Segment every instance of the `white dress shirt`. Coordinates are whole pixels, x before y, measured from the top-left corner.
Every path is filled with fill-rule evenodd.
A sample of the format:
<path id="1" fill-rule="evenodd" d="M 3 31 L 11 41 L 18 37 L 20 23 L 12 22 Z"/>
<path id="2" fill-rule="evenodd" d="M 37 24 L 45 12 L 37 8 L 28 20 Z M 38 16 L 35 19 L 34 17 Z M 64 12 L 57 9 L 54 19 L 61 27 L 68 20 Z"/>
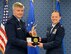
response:
<path id="1" fill-rule="evenodd" d="M 52 27 L 50 33 L 51 33 L 53 29 L 56 25 L 57 24 L 52 24 Z"/>

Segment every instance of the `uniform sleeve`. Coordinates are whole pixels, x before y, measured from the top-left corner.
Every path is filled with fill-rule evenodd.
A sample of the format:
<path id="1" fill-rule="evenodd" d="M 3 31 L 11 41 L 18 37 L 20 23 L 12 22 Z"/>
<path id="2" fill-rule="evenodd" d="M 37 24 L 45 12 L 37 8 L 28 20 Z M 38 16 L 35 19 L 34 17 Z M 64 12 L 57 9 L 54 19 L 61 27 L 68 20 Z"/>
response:
<path id="1" fill-rule="evenodd" d="M 9 42 L 13 45 L 15 45 L 21 47 L 26 47 L 27 46 L 27 42 L 24 40 L 18 39 L 16 36 L 15 25 L 13 23 L 9 23 L 7 24 L 6 24 L 5 28 L 8 40 L 8 42 Z"/>
<path id="2" fill-rule="evenodd" d="M 51 41 L 43 44 L 43 48 L 45 49 L 49 49 L 54 48 L 61 46 L 62 42 L 65 32 L 64 28 L 62 27 L 59 29 L 58 30 L 54 41 Z"/>
<path id="3" fill-rule="evenodd" d="M 47 38 L 42 38 L 41 41 L 42 43 L 46 43 L 47 42 Z"/>

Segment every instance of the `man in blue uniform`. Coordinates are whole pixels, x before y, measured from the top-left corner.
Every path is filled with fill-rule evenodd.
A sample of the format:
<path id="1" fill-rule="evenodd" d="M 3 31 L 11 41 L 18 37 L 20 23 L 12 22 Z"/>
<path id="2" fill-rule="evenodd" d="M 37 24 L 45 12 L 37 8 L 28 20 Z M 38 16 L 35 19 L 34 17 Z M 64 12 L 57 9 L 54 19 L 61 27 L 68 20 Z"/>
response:
<path id="1" fill-rule="evenodd" d="M 42 48 L 42 46 L 45 50 L 46 48 L 46 54 L 63 54 L 62 41 L 64 37 L 65 32 L 64 27 L 60 24 L 59 20 L 60 22 L 61 17 L 58 11 L 55 11 L 51 14 L 52 26 L 47 29 L 47 36 L 46 34 L 47 38 L 40 38 L 40 41 L 43 43 L 39 43 L 39 45 L 38 46 Z"/>
<path id="2" fill-rule="evenodd" d="M 13 7 L 13 14 L 7 22 L 5 26 L 5 28 L 8 40 L 7 43 L 6 47 L 5 54 L 27 54 L 27 45 L 30 46 L 32 46 L 32 43 L 31 42 L 27 43 L 26 38 L 27 37 L 31 36 L 26 30 L 25 21 L 24 23 L 21 19 L 24 13 L 24 5 L 19 2 L 15 2 L 17 3 L 14 3 L 12 9 Z M 32 32 L 31 33 L 32 35 Z"/>

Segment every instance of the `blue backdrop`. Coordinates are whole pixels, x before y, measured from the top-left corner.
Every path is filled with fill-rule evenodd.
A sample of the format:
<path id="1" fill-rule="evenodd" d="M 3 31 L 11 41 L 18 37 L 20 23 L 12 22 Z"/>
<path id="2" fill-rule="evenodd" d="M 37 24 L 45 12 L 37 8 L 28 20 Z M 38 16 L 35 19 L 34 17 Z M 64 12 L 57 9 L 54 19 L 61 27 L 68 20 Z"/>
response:
<path id="1" fill-rule="evenodd" d="M 37 24 L 36 30 L 37 29 L 38 36 L 43 37 L 47 37 L 45 36 L 46 34 L 46 29 L 49 25 L 50 23 L 51 25 L 51 21 L 50 16 L 53 9 L 54 11 L 55 7 L 55 2 L 54 1 L 56 0 L 52 1 L 54 0 L 34 0 L 35 16 L 35 20 Z M 60 8 L 62 9 L 60 9 L 62 17 L 62 23 L 65 28 L 65 36 L 63 41 L 64 45 L 64 50 L 65 54 L 71 54 L 71 30 L 70 32 L 71 28 L 71 2 L 70 4 L 71 0 L 61 0 L 60 3 Z M 27 22 L 28 15 L 29 9 L 29 0 L 9 0 L 9 16 L 11 16 L 12 12 L 12 4 L 17 1 L 18 1 L 22 2 L 25 6 L 25 14 L 23 18 L 23 21 Z M 2 19 L 3 13 L 3 0 L 0 0 L 0 24 Z M 45 54 L 45 50 L 43 48 L 39 51 L 41 51 L 40 54 Z M 0 52 L 0 54 L 1 54 L 1 53 Z"/>

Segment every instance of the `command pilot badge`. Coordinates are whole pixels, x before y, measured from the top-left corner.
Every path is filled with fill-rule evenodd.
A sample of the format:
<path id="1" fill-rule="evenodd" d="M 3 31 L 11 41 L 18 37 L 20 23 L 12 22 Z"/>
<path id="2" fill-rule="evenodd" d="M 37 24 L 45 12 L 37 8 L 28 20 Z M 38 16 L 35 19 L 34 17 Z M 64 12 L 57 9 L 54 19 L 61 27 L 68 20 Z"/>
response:
<path id="1" fill-rule="evenodd" d="M 56 34 L 57 29 L 54 29 L 53 34 Z"/>

